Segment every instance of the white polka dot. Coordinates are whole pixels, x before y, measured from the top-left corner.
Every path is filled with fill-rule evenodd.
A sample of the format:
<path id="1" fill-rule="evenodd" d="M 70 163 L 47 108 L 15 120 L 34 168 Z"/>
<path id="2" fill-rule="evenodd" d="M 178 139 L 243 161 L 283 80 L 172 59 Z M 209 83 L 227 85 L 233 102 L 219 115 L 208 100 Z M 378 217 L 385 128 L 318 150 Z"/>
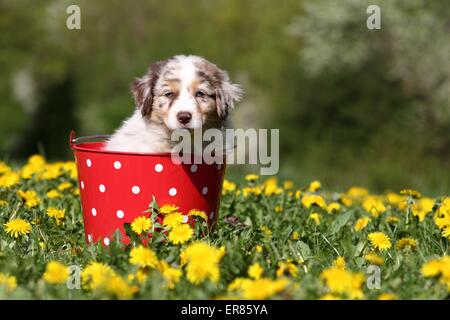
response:
<path id="1" fill-rule="evenodd" d="M 99 190 L 102 194 L 103 193 L 107 190 L 106 189 L 105 185 L 101 184 L 99 186 Z"/>
<path id="2" fill-rule="evenodd" d="M 92 208 L 91 211 L 92 215 L 95 216 L 97 215 L 97 210 L 94 208 Z"/>
<path id="3" fill-rule="evenodd" d="M 187 223 L 189 220 L 188 216 L 186 215 L 184 215 L 183 218 L 183 223 Z"/>
<path id="4" fill-rule="evenodd" d="M 206 185 L 204 188 L 203 186 L 202 193 L 204 195 L 206 195 L 208 192 L 208 188 Z"/>
<path id="5" fill-rule="evenodd" d="M 134 194 L 138 194 L 140 193 L 140 189 L 139 186 L 133 186 L 132 189 L 132 193 Z"/>
<path id="6" fill-rule="evenodd" d="M 175 196 L 177 193 L 177 189 L 175 188 L 170 188 L 169 191 L 169 195 L 171 196 Z"/>
<path id="7" fill-rule="evenodd" d="M 122 218 L 124 217 L 124 212 L 122 210 L 118 210 L 116 213 L 117 217 L 121 219 Z"/>
<path id="8" fill-rule="evenodd" d="M 105 237 L 103 241 L 106 246 L 109 246 L 110 242 L 110 239 L 107 237 Z"/>
<path id="9" fill-rule="evenodd" d="M 87 166 L 90 167 L 92 166 L 92 161 L 89 159 L 87 159 L 86 162 Z"/>
<path id="10" fill-rule="evenodd" d="M 155 171 L 158 172 L 162 172 L 163 170 L 163 165 L 159 163 L 155 165 Z"/>
<path id="11" fill-rule="evenodd" d="M 197 165 L 193 164 L 191 167 L 191 169 L 190 169 L 192 173 L 193 173 L 197 172 L 198 168 Z"/>
<path id="12" fill-rule="evenodd" d="M 88 241 L 90 244 L 93 240 L 93 239 L 91 234 L 88 234 Z"/>
<path id="13" fill-rule="evenodd" d="M 116 169 L 120 169 L 121 167 L 121 162 L 117 161 L 115 161 L 114 164 L 114 168 Z"/>
<path id="14" fill-rule="evenodd" d="M 214 211 L 211 211 L 209 216 L 211 220 L 212 219 L 214 218 Z"/>
<path id="15" fill-rule="evenodd" d="M 84 181 L 81 181 L 81 189 L 84 189 L 85 187 Z"/>

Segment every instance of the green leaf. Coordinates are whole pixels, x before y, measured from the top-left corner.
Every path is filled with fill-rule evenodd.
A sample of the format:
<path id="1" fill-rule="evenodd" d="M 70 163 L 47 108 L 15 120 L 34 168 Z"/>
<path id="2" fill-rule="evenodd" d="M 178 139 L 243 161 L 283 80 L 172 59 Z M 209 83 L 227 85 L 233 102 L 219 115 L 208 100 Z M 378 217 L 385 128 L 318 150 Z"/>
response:
<path id="1" fill-rule="evenodd" d="M 304 260 L 306 260 L 311 257 L 312 257 L 311 253 L 311 249 L 309 247 L 305 242 L 301 241 L 297 241 L 296 246 L 297 244 L 298 249 L 300 252 Z"/>
<path id="2" fill-rule="evenodd" d="M 331 235 L 335 234 L 341 230 L 341 228 L 345 226 L 351 218 L 355 212 L 352 210 L 338 216 L 331 224 L 330 229 L 328 234 Z"/>

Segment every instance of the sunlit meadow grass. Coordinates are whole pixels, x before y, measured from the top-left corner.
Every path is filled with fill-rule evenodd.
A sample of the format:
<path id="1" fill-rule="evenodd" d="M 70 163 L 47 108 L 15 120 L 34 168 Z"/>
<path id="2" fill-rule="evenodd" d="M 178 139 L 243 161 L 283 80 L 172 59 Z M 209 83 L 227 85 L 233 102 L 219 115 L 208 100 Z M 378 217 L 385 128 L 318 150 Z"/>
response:
<path id="1" fill-rule="evenodd" d="M 85 244 L 83 224 L 74 162 L 47 163 L 41 156 L 32 156 L 24 167 L 14 168 L 0 161 L 0 298 L 61 299 L 86 299 L 97 298 L 130 299 L 354 299 L 444 299 L 450 296 L 450 259 L 448 255 L 450 231 L 450 198 L 443 195 L 432 198 L 425 197 L 413 190 L 374 195 L 364 188 L 353 187 L 344 192 L 329 192 L 317 180 L 306 186 L 295 186 L 291 181 L 278 181 L 274 178 L 264 180 L 256 175 L 250 175 L 240 182 L 225 181 L 217 228 L 210 235 L 202 211 L 189 212 L 196 221 L 195 226 L 182 224 L 176 204 L 153 203 L 147 214 L 125 228 L 136 244 L 153 231 L 153 236 L 145 246 L 121 245 L 119 241 L 112 241 L 109 247 Z"/>

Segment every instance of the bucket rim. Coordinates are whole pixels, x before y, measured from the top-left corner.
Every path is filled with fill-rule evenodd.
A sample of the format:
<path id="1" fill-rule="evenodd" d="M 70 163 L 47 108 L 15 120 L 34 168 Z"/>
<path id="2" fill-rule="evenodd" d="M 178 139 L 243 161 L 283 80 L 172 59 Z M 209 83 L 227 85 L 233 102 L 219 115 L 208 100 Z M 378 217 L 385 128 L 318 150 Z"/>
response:
<path id="1" fill-rule="evenodd" d="M 118 151 L 114 151 L 95 148 L 89 146 L 88 144 L 99 143 L 103 141 L 95 141 L 100 139 L 104 141 L 106 139 L 110 137 L 110 135 L 93 135 L 80 137 L 76 137 L 75 130 L 71 130 L 69 140 L 70 148 L 75 151 L 80 151 L 93 153 L 100 154 L 110 154 L 123 155 L 146 156 L 169 157 L 173 154 L 169 152 L 161 153 L 152 153 L 138 152 Z"/>
<path id="2" fill-rule="evenodd" d="M 166 152 L 156 153 L 136 152 L 120 151 L 114 151 L 102 149 L 91 148 L 86 144 L 99 143 L 103 141 L 93 141 L 91 140 L 105 139 L 111 136 L 109 135 L 96 135 L 77 137 L 74 130 L 72 130 L 69 138 L 70 148 L 75 151 L 80 151 L 93 153 L 98 154 L 111 154 L 128 156 L 141 156 L 164 157 L 174 157 L 176 158 L 180 156 L 175 153 Z M 193 156 L 193 154 L 185 154 L 189 156 Z M 222 165 L 226 164 L 224 162 Z"/>

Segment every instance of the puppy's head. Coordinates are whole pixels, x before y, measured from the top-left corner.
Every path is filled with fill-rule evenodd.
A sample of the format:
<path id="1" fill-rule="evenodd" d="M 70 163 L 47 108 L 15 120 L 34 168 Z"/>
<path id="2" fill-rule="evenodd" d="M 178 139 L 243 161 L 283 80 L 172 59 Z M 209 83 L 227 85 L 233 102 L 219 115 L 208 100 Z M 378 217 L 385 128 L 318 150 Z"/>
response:
<path id="1" fill-rule="evenodd" d="M 242 95 L 242 91 L 238 85 L 231 83 L 227 73 L 219 68 L 214 64 L 201 57 L 195 56 L 183 56 L 179 55 L 152 64 L 144 77 L 136 79 L 133 83 L 132 90 L 137 106 L 141 111 L 142 115 L 160 123 L 164 123 L 169 129 L 173 130 L 182 128 L 193 129 L 205 126 L 219 126 L 227 117 L 235 102 L 239 101 Z"/>

